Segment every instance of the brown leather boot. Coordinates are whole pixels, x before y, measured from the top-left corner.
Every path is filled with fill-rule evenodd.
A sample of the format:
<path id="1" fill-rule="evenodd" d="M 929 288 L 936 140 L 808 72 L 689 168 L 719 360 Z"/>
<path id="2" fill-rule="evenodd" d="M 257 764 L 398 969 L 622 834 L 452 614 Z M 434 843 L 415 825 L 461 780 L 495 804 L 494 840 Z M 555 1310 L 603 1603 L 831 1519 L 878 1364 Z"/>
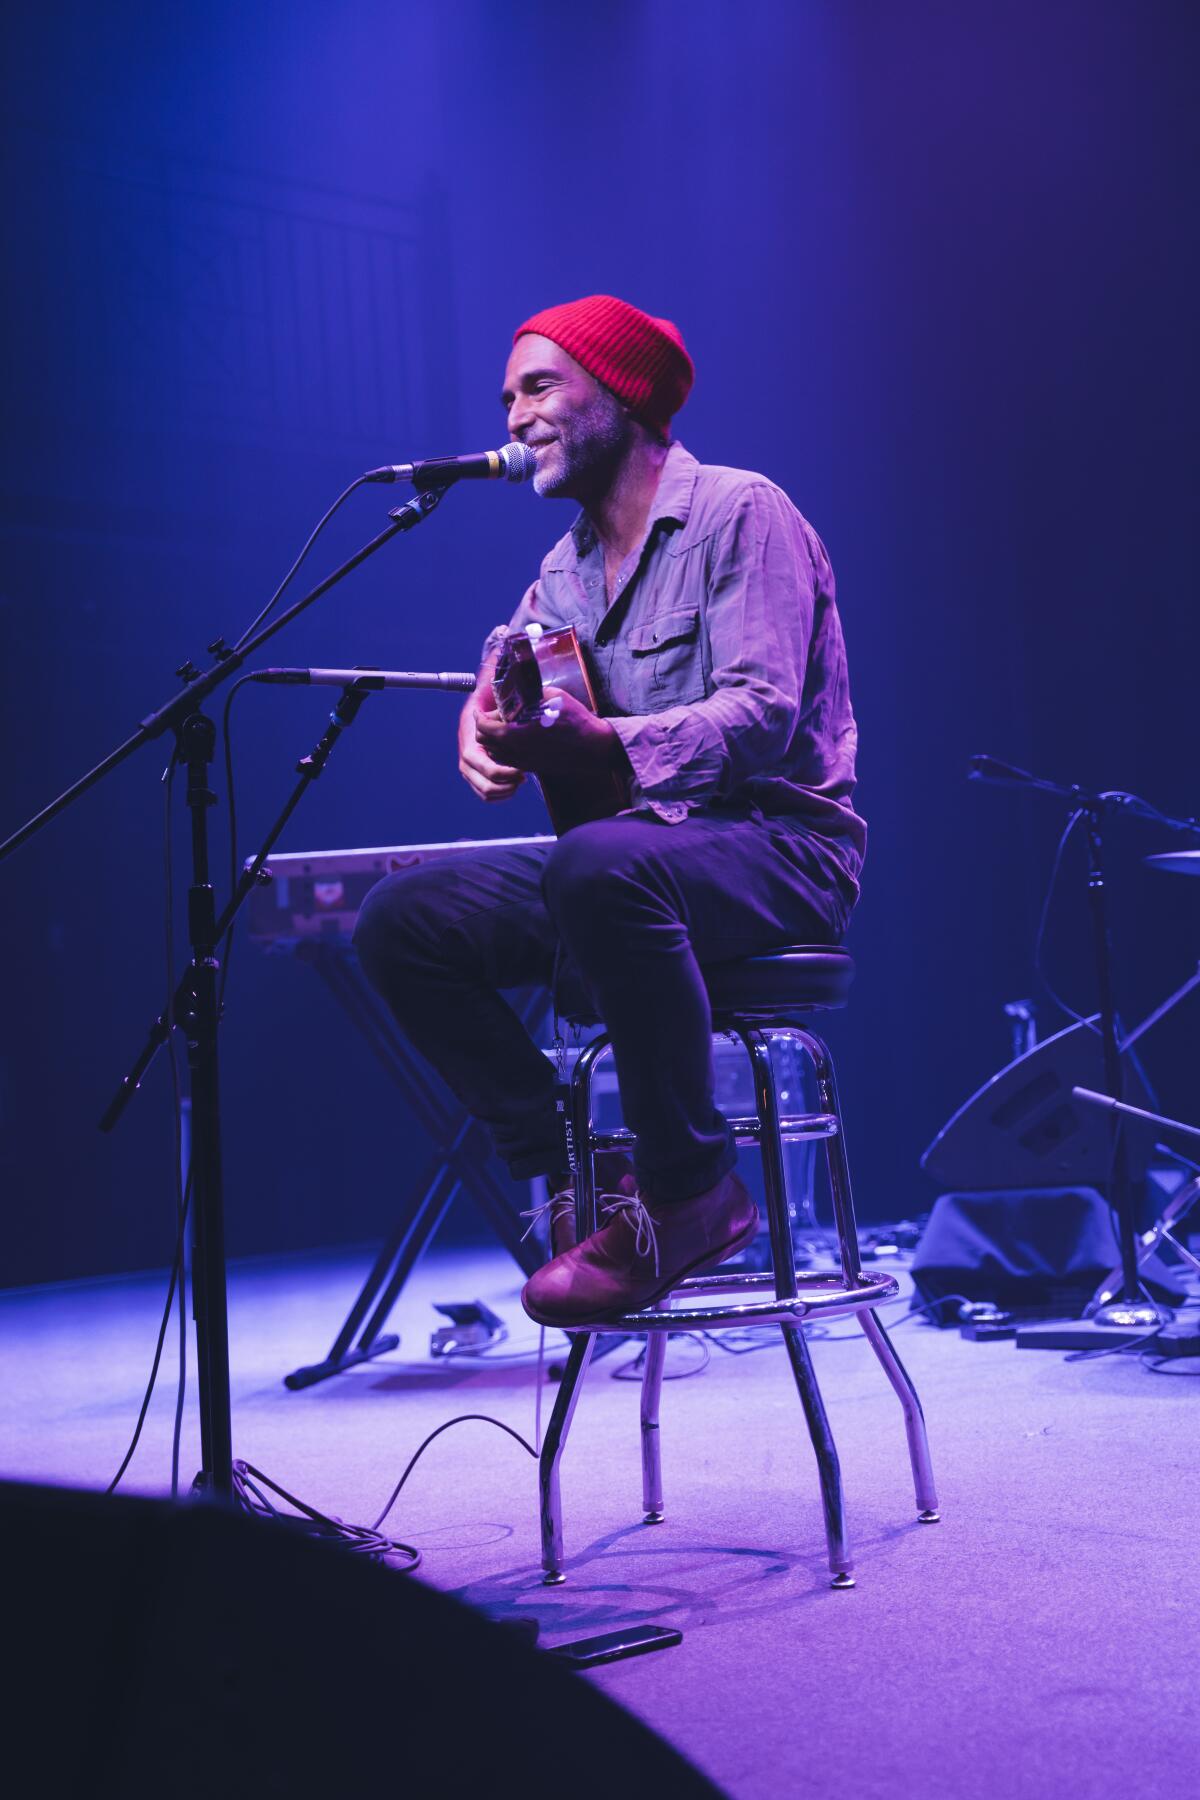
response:
<path id="1" fill-rule="evenodd" d="M 684 1202 L 646 1203 L 636 1193 L 619 1195 L 606 1203 L 607 1223 L 581 1243 L 556 1256 L 526 1283 L 521 1300 L 527 1314 L 540 1324 L 562 1328 L 585 1325 L 648 1306 L 665 1295 L 689 1275 L 712 1268 L 744 1247 L 756 1234 L 759 1211 L 737 1175 L 730 1173 L 711 1189 Z"/>

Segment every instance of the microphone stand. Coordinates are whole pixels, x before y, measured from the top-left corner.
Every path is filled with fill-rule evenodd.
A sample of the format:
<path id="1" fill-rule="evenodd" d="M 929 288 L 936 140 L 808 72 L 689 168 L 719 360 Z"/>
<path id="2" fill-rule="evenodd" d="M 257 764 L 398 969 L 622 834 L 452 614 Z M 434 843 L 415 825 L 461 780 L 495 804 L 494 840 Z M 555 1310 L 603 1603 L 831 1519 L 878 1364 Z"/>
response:
<path id="1" fill-rule="evenodd" d="M 1200 822 L 1171 818 L 1134 794 L 1117 791 L 1096 793 L 1050 781 L 987 756 L 972 757 L 969 779 L 1036 788 L 1066 801 L 1085 821 L 1087 852 L 1087 889 L 1099 1007 L 1105 1089 L 1115 1106 L 1110 1115 L 1112 1150 L 1109 1198 L 1117 1219 L 1121 1283 L 1119 1293 L 1089 1314 L 1096 1326 L 1152 1331 L 1172 1316 L 1144 1293 L 1139 1279 L 1133 1195 L 1125 1141 L 1118 1110 L 1124 1097 L 1119 1028 L 1112 981 L 1112 951 L 1106 892 L 1104 826 L 1113 814 L 1123 810 L 1182 831 L 1200 832 Z"/>
<path id="2" fill-rule="evenodd" d="M 367 696 L 385 686 L 467 692 L 473 689 L 476 677 L 466 673 L 399 673 L 349 669 L 340 671 L 342 690 L 325 732 L 313 750 L 296 765 L 300 780 L 253 858 L 246 863 L 226 907 L 212 926 L 213 943 L 222 941 L 246 899 L 260 879 L 266 861 L 308 787 L 320 776 L 341 733 L 353 722 Z M 145 1046 L 124 1078 L 98 1123 L 100 1131 L 111 1132 L 144 1078 L 158 1050 L 168 1042 L 172 1017 L 177 1022 L 194 1001 L 193 969 L 190 965 L 175 989 L 172 1004 L 151 1025 Z M 336 671 L 274 670 L 252 672 L 248 679 L 276 680 L 279 676 L 326 675 Z M 299 685 L 299 681 L 289 680 L 284 685 Z"/>
<path id="3" fill-rule="evenodd" d="M 1109 796 L 1087 796 L 1085 826 L 1088 856 L 1087 889 L 1092 928 L 1106 1092 L 1117 1102 L 1123 1099 L 1123 1070 L 1112 981 L 1112 948 L 1107 906 L 1103 829 Z M 1143 1291 L 1139 1277 L 1135 1238 L 1134 1199 L 1130 1180 L 1126 1138 L 1118 1117 L 1111 1117 L 1112 1158 L 1109 1192 L 1117 1219 L 1122 1282 L 1120 1294 L 1092 1313 L 1095 1324 L 1150 1330 L 1170 1317 Z"/>
<path id="4" fill-rule="evenodd" d="M 197 1336 L 202 1465 L 193 1487 L 232 1505 L 236 1488 L 232 1444 L 218 1058 L 218 947 L 230 907 L 218 922 L 210 873 L 208 810 L 217 800 L 207 781 L 217 739 L 213 722 L 200 708 L 209 695 L 236 672 L 257 649 L 397 534 L 414 528 L 438 506 L 446 488 L 425 489 L 389 513 L 390 524 L 304 596 L 232 650 L 219 638 L 208 649 L 217 660 L 204 672 L 187 662 L 177 672 L 185 684 L 182 692 L 142 720 L 136 732 L 0 845 L 2 861 L 143 745 L 171 730 L 176 736 L 175 756 L 187 774 L 186 800 L 191 819 L 192 876 L 187 907 L 190 965 L 179 995 L 187 1048 L 192 1106 L 191 1173 L 194 1244 L 193 1297 Z M 277 824 L 279 831 L 322 766 L 342 729 L 351 722 L 368 689 L 344 691 L 323 738 Z M 138 1084 L 128 1076 L 101 1124 L 110 1130 Z M 138 1059 L 143 1071 L 168 1030 L 161 1019 L 151 1031 L 153 1046 Z M 239 883 L 239 905 L 251 883 Z"/>
<path id="5" fill-rule="evenodd" d="M 390 511 L 391 524 L 300 599 L 234 649 L 218 637 L 207 649 L 218 660 L 206 671 L 198 671 L 188 659 L 175 672 L 185 684 L 182 692 L 142 720 L 137 731 L 0 845 L 0 862 L 146 743 L 170 730 L 179 736 L 188 717 L 261 646 L 397 534 L 415 527 L 437 507 L 446 490 L 444 486 L 421 491 L 405 504 Z"/>
<path id="6" fill-rule="evenodd" d="M 1200 1127 L 1114 1099 L 1107 1094 L 1094 1091 L 1081 1086 L 1074 1086 L 1071 1093 L 1077 1101 L 1130 1119 L 1141 1124 L 1154 1126 L 1168 1135 L 1180 1135 L 1200 1142 Z"/>

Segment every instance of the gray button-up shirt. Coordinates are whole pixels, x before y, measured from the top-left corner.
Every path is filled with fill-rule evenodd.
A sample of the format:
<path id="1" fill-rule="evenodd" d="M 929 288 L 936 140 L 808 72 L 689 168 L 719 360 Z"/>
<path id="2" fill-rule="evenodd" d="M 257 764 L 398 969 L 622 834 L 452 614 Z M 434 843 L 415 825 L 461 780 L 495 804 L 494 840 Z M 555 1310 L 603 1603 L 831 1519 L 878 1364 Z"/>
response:
<path id="1" fill-rule="evenodd" d="M 705 805 L 748 807 L 771 820 L 792 821 L 824 839 L 843 879 L 856 893 L 867 828 L 852 808 L 857 732 L 849 694 L 844 646 L 828 556 L 818 536 L 779 488 L 757 473 L 701 464 L 676 441 L 669 449 L 643 538 L 621 565 L 611 605 L 607 602 L 602 548 L 583 513 L 547 556 L 509 624 L 515 630 L 537 621 L 547 630 L 574 625 L 591 666 L 601 710 L 617 731 L 634 774 L 633 805 L 672 824 Z"/>

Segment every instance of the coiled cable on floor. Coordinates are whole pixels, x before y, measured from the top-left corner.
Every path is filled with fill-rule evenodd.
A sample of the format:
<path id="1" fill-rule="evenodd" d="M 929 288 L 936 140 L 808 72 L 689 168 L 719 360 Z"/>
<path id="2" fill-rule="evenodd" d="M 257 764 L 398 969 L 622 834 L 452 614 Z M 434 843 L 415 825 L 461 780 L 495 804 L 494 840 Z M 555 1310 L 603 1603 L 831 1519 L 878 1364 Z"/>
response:
<path id="1" fill-rule="evenodd" d="M 413 1572 L 420 1566 L 422 1558 L 419 1549 L 382 1535 L 377 1528 L 354 1525 L 325 1513 L 294 1496 L 253 1464 L 238 1459 L 233 1466 L 234 1493 L 244 1510 L 256 1517 L 294 1522 L 313 1535 L 336 1543 L 343 1548 L 377 1559 L 405 1558 L 402 1572 Z M 274 1504 L 271 1495 L 293 1510 L 285 1512 Z"/>

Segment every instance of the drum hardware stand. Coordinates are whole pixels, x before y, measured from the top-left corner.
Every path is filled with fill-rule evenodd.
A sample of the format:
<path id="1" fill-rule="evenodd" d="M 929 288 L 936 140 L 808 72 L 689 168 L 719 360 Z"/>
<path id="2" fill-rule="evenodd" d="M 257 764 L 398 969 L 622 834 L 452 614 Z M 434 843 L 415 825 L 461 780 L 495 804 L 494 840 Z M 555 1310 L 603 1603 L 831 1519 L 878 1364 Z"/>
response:
<path id="1" fill-rule="evenodd" d="M 972 758 L 969 778 L 1036 788 L 1068 802 L 1073 812 L 1084 819 L 1087 847 L 1087 888 L 1099 1005 L 1099 1028 L 1103 1051 L 1104 1077 L 1112 1118 L 1112 1157 L 1109 1196 L 1117 1221 L 1120 1256 L 1120 1290 L 1089 1314 L 1095 1327 L 1152 1333 L 1172 1316 L 1144 1293 L 1139 1279 L 1133 1195 L 1125 1140 L 1118 1114 L 1137 1110 L 1124 1107 L 1121 1054 L 1133 1038 L 1122 1044 L 1112 982 L 1112 952 L 1106 894 L 1104 829 L 1107 819 L 1116 812 L 1132 813 L 1174 829 L 1200 835 L 1200 821 L 1174 819 L 1133 794 L 1117 791 L 1095 793 L 1043 779 L 986 755 Z"/>
<path id="2" fill-rule="evenodd" d="M 217 800 L 207 781 L 217 737 L 213 723 L 201 709 L 203 702 L 267 641 L 394 536 L 416 526 L 436 508 L 446 489 L 439 487 L 423 491 L 389 513 L 390 524 L 315 587 L 232 650 L 220 637 L 209 648 L 215 663 L 200 673 L 188 659 L 177 672 L 185 684 L 181 693 L 142 720 L 137 731 L 0 845 L 1 861 L 141 747 L 170 731 L 176 738 L 174 756 L 187 772 L 187 803 L 191 818 L 192 878 L 188 900 L 189 971 L 176 995 L 187 1041 L 192 1103 L 192 1213 L 195 1251 L 193 1297 L 196 1326 L 202 1464 L 193 1488 L 230 1505 L 236 1500 L 232 1441 L 218 1073 L 219 977 L 218 947 L 237 906 L 250 890 L 261 862 L 257 857 L 218 920 L 209 867 L 208 810 Z M 362 702 L 363 691 L 353 687 L 344 691 L 320 745 L 300 766 L 301 780 L 273 831 L 276 837 Z M 162 1017 L 152 1026 L 148 1044 L 100 1122 L 105 1130 L 115 1125 L 168 1031 Z M 446 685 L 473 685 L 473 677 L 446 678 Z"/>

